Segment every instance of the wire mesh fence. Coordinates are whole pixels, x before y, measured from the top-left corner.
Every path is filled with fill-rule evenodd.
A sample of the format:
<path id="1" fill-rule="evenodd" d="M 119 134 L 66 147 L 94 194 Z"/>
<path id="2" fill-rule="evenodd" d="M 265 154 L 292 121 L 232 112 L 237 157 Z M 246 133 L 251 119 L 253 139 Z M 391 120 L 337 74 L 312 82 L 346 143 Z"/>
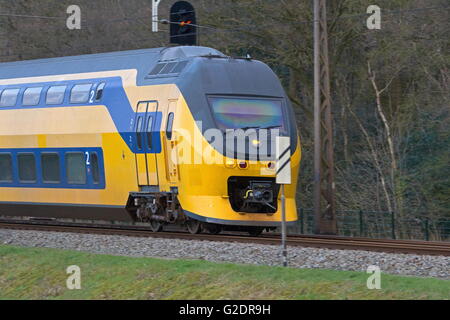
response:
<path id="1" fill-rule="evenodd" d="M 338 235 L 356 237 L 381 238 L 402 239 L 436 241 L 450 241 L 450 220 L 441 218 L 435 219 L 425 216 L 420 216 L 404 218 L 393 212 L 354 210 L 340 210 L 336 212 L 337 219 Z M 288 227 L 288 233 L 293 235 L 314 233 L 314 213 L 313 209 L 298 208 L 299 219 L 296 224 Z"/>

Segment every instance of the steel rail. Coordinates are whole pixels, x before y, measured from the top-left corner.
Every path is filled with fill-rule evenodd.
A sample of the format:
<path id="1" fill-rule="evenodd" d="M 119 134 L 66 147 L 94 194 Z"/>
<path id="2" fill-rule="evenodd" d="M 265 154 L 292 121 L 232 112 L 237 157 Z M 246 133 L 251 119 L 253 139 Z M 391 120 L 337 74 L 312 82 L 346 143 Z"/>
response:
<path id="1" fill-rule="evenodd" d="M 270 245 L 280 245 L 282 239 L 276 234 L 264 234 L 258 237 L 227 233 L 217 235 L 207 234 L 191 234 L 186 232 L 176 231 L 159 232 L 155 233 L 146 228 L 129 226 L 113 226 L 95 225 L 90 226 L 84 225 L 73 225 L 48 222 L 26 222 L 22 221 L 18 222 L 14 221 L 0 222 L 0 229 L 33 230 L 40 231 L 111 235 L 171 239 L 196 240 L 218 242 L 229 242 L 252 243 Z M 413 254 L 426 255 L 437 255 L 450 256 L 450 242 L 438 242 L 407 240 L 376 239 L 366 238 L 358 238 L 335 236 L 302 235 L 297 236 L 287 236 L 287 242 L 288 246 L 299 247 L 309 247 L 333 249 L 348 250 L 358 250 Z"/>

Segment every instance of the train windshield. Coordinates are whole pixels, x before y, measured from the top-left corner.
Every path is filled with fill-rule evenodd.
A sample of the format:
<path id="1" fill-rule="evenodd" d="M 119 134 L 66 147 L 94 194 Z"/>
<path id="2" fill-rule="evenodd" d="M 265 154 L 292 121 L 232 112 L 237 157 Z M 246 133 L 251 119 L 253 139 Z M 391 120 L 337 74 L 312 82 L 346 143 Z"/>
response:
<path id="1" fill-rule="evenodd" d="M 248 129 L 253 128 L 257 129 L 268 128 L 278 128 L 282 129 L 284 125 L 282 105 L 282 100 L 264 99 L 240 98 L 211 97 L 210 101 L 215 119 L 218 128 L 223 130 L 228 129 Z"/>

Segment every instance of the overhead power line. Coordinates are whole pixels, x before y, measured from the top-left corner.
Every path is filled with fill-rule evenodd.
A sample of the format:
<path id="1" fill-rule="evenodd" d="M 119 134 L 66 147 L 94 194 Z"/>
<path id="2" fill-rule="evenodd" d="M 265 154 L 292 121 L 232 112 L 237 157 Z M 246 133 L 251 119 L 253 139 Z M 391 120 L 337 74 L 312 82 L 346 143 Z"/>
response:
<path id="1" fill-rule="evenodd" d="M 62 19 L 66 20 L 68 18 L 66 17 L 45 16 L 33 15 L 23 14 L 5 13 L 0 13 L 0 16 L 9 17 L 15 17 L 26 18 L 45 19 L 62 20 Z"/>
<path id="2" fill-rule="evenodd" d="M 121 18 L 104 20 L 100 19 L 94 20 L 85 20 L 81 24 L 86 26 L 106 24 L 128 21 L 134 21 L 147 20 L 151 23 L 151 16 L 146 16 L 144 17 L 137 17 Z M 190 24 L 193 26 L 200 28 L 207 29 L 214 32 L 228 32 L 237 33 L 241 32 L 254 31 L 254 28 L 248 27 L 223 28 L 223 27 L 212 26 L 196 24 Z M 382 11 L 382 16 L 391 15 L 400 15 L 409 12 L 419 12 L 437 10 L 446 10 L 450 9 L 450 6 L 446 7 L 430 7 L 424 8 L 402 9 L 386 11 Z M 66 20 L 67 17 L 48 16 L 8 13 L 0 13 L 0 17 L 27 18 L 54 20 Z M 41 50 L 33 50 L 27 49 L 26 53 L 3 55 L 0 58 L 23 56 L 29 55 L 32 51 L 38 54 L 42 54 Z M 351 19 L 359 17 L 368 16 L 367 12 L 362 14 L 345 15 L 335 19 L 327 19 L 330 20 L 336 20 Z M 96 49 L 103 48 L 108 49 L 112 46 L 116 45 L 116 43 L 107 44 L 94 46 Z M 180 24 L 177 22 L 172 22 L 162 19 L 164 20 L 159 20 L 160 23 L 165 24 Z M 298 21 L 295 23 L 310 23 L 314 22 L 314 19 L 308 20 Z M 70 47 L 70 50 L 84 49 L 86 48 L 81 46 L 79 47 Z M 141 42 L 149 40 L 151 38 L 145 38 L 147 39 L 134 40 L 131 42 Z M 160 30 L 164 32 L 168 32 L 168 30 Z M 64 50 L 57 50 L 57 53 Z"/>
<path id="3" fill-rule="evenodd" d="M 111 19 L 105 19 L 85 20 L 81 22 L 87 25 L 94 25 L 115 23 L 124 21 L 151 20 L 151 15 L 148 16 Z M 434 7 L 416 8 L 408 9 L 386 10 L 382 10 L 382 15 L 399 15 L 410 12 L 428 11 L 441 10 L 446 10 L 450 9 L 450 5 L 446 7 Z M 60 20 L 65 20 L 69 17 L 46 16 L 22 14 L 10 13 L 0 13 L 0 17 L 32 18 L 37 19 Z M 192 25 L 201 28 L 206 28 L 212 30 L 224 31 L 239 32 L 246 29 L 226 28 L 214 26 L 198 25 Z M 357 14 L 345 15 L 341 16 L 336 19 L 330 18 L 328 19 L 329 21 L 336 20 L 350 19 L 360 17 L 367 17 L 368 15 L 366 12 L 361 14 Z M 296 21 L 296 23 L 311 23 L 316 21 L 313 18 L 308 20 L 304 20 Z M 166 21 L 168 20 L 159 20 L 159 22 Z M 174 13 L 179 15 L 181 13 Z"/>

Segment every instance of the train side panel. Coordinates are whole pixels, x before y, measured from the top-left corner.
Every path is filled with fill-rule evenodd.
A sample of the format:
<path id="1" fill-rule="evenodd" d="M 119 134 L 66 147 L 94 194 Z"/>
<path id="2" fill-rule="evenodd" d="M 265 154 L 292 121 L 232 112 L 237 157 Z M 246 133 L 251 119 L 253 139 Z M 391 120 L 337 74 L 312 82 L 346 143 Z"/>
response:
<path id="1" fill-rule="evenodd" d="M 117 96 L 117 90 L 125 91 L 126 103 L 106 105 L 102 104 L 80 105 L 74 106 L 69 103 L 57 106 L 49 106 L 44 103 L 34 107 L 24 107 L 0 108 L 0 154 L 11 154 L 15 157 L 14 182 L 0 182 L 0 215 L 14 215 L 115 220 L 130 220 L 125 207 L 130 192 L 139 190 L 137 177 L 136 154 L 133 150 L 134 141 L 125 141 L 124 136 L 134 139 L 134 123 L 138 102 L 149 100 L 161 101 L 158 109 L 164 116 L 159 126 L 166 123 L 168 103 L 170 99 L 176 99 L 179 92 L 174 85 L 143 87 L 136 86 L 136 70 L 124 71 L 31 78 L 23 79 L 1 80 L 0 86 L 17 87 L 33 87 L 44 83 L 49 85 L 65 83 L 68 81 L 99 82 L 112 77 L 121 77 L 122 87 L 109 87 L 108 79 L 104 95 L 107 103 L 112 102 Z M 43 153 L 61 153 L 62 158 L 66 152 L 87 152 L 93 148 L 101 149 L 103 187 L 96 186 L 54 185 L 44 183 L 41 175 L 40 158 Z M 36 183 L 20 183 L 18 175 L 17 156 L 24 153 L 34 155 L 38 166 Z M 158 172 L 149 171 L 150 175 L 159 176 L 160 189 L 168 188 L 164 152 L 160 152 L 153 159 L 158 158 L 159 166 L 149 157 L 149 168 L 158 168 Z M 119 126 L 113 116 L 126 118 L 120 120 L 129 125 Z M 89 181 L 90 168 L 87 164 L 87 173 Z M 61 166 L 64 166 L 64 160 L 60 158 Z M 87 154 L 86 163 L 90 162 Z M 156 128 L 158 136 L 160 128 Z"/>

